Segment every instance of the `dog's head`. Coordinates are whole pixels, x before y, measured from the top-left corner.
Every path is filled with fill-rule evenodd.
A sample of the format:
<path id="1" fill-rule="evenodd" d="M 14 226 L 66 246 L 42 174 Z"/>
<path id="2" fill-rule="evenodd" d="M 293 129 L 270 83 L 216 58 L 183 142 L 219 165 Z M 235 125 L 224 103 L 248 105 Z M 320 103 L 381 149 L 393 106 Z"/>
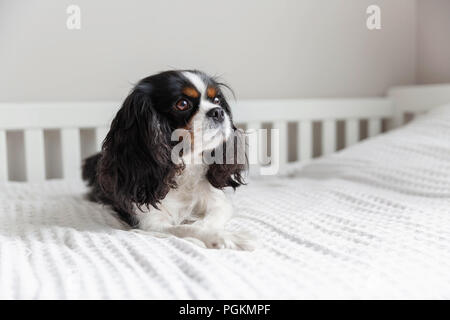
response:
<path id="1" fill-rule="evenodd" d="M 176 188 L 176 175 L 182 172 L 184 166 L 173 159 L 173 149 L 181 140 L 174 138 L 174 133 L 184 129 L 188 134 L 181 139 L 189 138 L 190 148 L 181 155 L 185 157 L 189 154 L 201 153 L 207 150 L 226 150 L 226 143 L 235 142 L 235 129 L 230 108 L 222 91 L 224 85 L 200 71 L 167 71 L 143 79 L 135 86 L 124 102 L 111 124 L 110 130 L 103 144 L 102 155 L 99 165 L 98 180 L 103 191 L 112 196 L 119 205 L 126 207 L 133 203 L 139 206 L 156 206 L 166 195 L 171 188 Z M 244 183 L 240 172 L 246 167 L 243 163 L 224 161 L 208 164 L 206 177 L 215 188 L 231 187 L 235 188 Z"/>

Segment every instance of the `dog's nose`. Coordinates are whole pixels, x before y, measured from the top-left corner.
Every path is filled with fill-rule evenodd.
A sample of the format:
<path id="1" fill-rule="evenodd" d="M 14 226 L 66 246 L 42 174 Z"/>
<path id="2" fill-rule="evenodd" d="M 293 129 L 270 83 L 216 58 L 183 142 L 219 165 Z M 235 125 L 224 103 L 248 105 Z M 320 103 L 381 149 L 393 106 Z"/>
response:
<path id="1" fill-rule="evenodd" d="M 206 115 L 214 120 L 214 121 L 219 122 L 223 122 L 224 118 L 224 111 L 222 108 L 218 107 L 217 107 L 210 110 L 206 113 Z"/>

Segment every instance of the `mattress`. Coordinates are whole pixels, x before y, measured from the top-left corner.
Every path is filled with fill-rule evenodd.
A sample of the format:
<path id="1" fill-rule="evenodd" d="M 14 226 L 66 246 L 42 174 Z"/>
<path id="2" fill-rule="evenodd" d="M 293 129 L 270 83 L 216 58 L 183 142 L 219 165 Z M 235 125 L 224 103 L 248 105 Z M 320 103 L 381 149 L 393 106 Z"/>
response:
<path id="1" fill-rule="evenodd" d="M 226 228 L 230 230 L 244 230 L 257 236 L 260 246 L 253 252 L 203 249 L 176 237 L 158 238 L 140 231 L 130 230 L 112 215 L 109 208 L 84 200 L 86 189 L 81 181 L 50 181 L 38 184 L 22 183 L 0 184 L 0 298 L 7 299 L 135 299 L 244 299 L 393 298 L 450 298 L 450 106 L 437 109 L 404 127 L 365 141 L 335 154 L 304 164 L 292 164 L 287 175 L 280 177 L 264 177 L 251 180 L 248 185 L 231 194 L 235 215 Z"/>

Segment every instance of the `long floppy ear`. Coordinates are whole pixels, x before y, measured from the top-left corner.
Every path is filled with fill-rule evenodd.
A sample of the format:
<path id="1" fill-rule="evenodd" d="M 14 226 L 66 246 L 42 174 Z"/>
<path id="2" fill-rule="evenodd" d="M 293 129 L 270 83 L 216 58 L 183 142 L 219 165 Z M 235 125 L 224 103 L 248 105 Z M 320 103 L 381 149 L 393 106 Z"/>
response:
<path id="1" fill-rule="evenodd" d="M 125 210 L 130 210 L 133 203 L 139 207 L 151 205 L 156 208 L 159 202 L 164 198 L 171 188 L 176 187 L 174 179 L 176 167 L 171 160 L 171 147 L 170 142 L 171 130 L 169 124 L 155 110 L 152 105 L 150 87 L 145 93 L 139 85 L 128 96 L 112 122 L 110 130 L 105 139 L 102 149 L 102 156 L 99 167 L 99 184 L 103 191 L 114 201 L 115 205 Z"/>
<path id="2" fill-rule="evenodd" d="M 243 173 L 248 167 L 248 161 L 246 153 L 245 136 L 241 130 L 237 130 L 234 125 L 232 125 L 233 133 L 229 139 L 221 147 L 214 150 L 214 153 L 218 152 L 222 154 L 223 159 L 222 163 L 217 163 L 210 164 L 206 176 L 211 185 L 218 189 L 222 189 L 226 187 L 231 187 L 235 189 L 240 186 L 245 184 Z"/>

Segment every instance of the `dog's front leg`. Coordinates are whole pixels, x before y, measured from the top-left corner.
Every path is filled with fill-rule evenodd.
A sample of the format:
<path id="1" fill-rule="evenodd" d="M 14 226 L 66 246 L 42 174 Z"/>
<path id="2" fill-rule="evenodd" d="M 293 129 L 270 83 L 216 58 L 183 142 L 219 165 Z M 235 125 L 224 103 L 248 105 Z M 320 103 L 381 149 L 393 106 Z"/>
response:
<path id="1" fill-rule="evenodd" d="M 200 218 L 193 223 L 193 225 L 202 227 L 210 229 L 223 230 L 226 224 L 232 216 L 233 210 L 232 206 L 230 202 L 223 191 L 216 189 L 211 187 L 210 192 L 206 193 L 205 197 L 201 200 L 195 210 L 197 211 Z"/>
<path id="2" fill-rule="evenodd" d="M 183 225 L 176 224 L 171 220 L 171 216 L 166 212 L 155 209 L 145 212 L 138 213 L 139 225 L 139 229 L 150 232 L 169 234 L 180 238 L 184 238 L 199 245 L 198 241 L 207 248 L 220 249 L 227 248 L 241 250 L 253 250 L 253 242 L 248 236 L 237 233 L 228 232 L 223 229 L 225 223 L 231 215 L 231 205 L 228 204 L 229 207 L 225 206 L 210 206 L 203 219 L 190 225 L 183 224 Z M 229 215 L 225 218 L 223 214 Z"/>
<path id="3" fill-rule="evenodd" d="M 232 215 L 233 211 L 232 205 L 223 191 L 211 187 L 211 190 L 202 201 L 197 209 L 201 212 L 201 219 L 196 220 L 191 226 L 200 228 L 208 232 L 208 236 L 205 243 L 206 243 L 207 247 L 217 248 L 227 248 L 241 250 L 254 250 L 256 242 L 254 238 L 247 233 L 243 232 L 230 232 L 225 230 L 225 225 Z"/>

